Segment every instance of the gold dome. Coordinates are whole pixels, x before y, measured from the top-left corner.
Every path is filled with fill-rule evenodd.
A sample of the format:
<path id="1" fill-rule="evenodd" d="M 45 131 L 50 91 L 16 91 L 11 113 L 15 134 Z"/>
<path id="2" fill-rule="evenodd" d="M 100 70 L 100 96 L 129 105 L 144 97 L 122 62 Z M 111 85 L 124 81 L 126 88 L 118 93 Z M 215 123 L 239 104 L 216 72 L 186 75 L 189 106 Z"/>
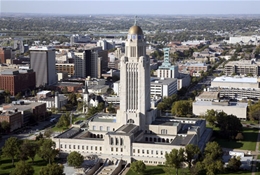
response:
<path id="1" fill-rule="evenodd" d="M 139 26 L 135 25 L 133 26 L 129 29 L 128 34 L 135 35 L 143 35 L 143 31 L 142 30 Z"/>

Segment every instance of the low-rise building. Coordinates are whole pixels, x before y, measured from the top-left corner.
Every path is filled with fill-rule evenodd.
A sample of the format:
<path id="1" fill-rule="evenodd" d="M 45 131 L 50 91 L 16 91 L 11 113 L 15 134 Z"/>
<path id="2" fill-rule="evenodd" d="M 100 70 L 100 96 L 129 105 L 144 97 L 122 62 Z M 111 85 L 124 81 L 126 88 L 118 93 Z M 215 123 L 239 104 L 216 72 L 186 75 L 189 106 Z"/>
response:
<path id="1" fill-rule="evenodd" d="M 6 121 L 7 122 L 10 124 L 10 130 L 11 132 L 15 130 L 16 129 L 20 128 L 22 125 L 22 115 L 20 111 L 19 113 L 16 109 L 15 111 L 13 110 L 9 110 L 1 113 L 0 111 L 0 122 Z"/>
<path id="2" fill-rule="evenodd" d="M 230 75 L 235 74 L 243 75 L 260 76 L 260 62 L 253 60 L 245 60 L 241 61 L 231 61 L 226 64 L 225 65 L 224 71 L 226 75 Z"/>
<path id="3" fill-rule="evenodd" d="M 173 78 L 154 78 L 151 80 L 150 89 L 150 95 L 153 96 L 168 97 L 172 95 L 177 93 L 177 83 L 178 83 L 177 79 Z"/>
<path id="4" fill-rule="evenodd" d="M 47 116 L 46 115 L 46 105 L 45 103 L 37 102 L 33 102 L 26 100 L 23 100 L 19 101 L 13 101 L 12 103 L 4 105 L 3 107 L 3 111 L 17 111 L 21 113 L 22 115 L 22 125 L 25 125 L 31 121 L 29 120 L 36 121 L 44 121 Z"/>
<path id="5" fill-rule="evenodd" d="M 9 91 L 11 95 L 16 95 L 17 93 L 30 90 L 35 89 L 36 85 L 36 76 L 32 69 L 24 70 L 17 70 L 7 69 L 1 72 L 0 73 L 0 89 Z"/>
<path id="6" fill-rule="evenodd" d="M 223 101 L 225 102 L 203 101 L 196 101 L 194 102 L 193 103 L 193 114 L 199 116 L 204 116 L 207 111 L 212 109 L 218 111 L 218 112 L 222 112 L 222 111 L 229 115 L 233 115 L 240 119 L 245 120 L 247 119 L 247 108 L 248 104 L 247 103 L 233 102 Z"/>

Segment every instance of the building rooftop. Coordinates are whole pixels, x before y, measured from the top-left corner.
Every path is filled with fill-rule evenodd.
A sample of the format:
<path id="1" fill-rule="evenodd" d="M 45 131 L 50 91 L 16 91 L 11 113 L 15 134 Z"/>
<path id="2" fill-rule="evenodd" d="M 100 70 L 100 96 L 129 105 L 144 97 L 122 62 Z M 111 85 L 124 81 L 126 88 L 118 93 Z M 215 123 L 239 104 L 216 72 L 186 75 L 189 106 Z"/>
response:
<path id="1" fill-rule="evenodd" d="M 225 102 L 227 101 L 220 102 L 204 101 L 196 101 L 192 103 L 198 106 L 211 106 L 215 105 L 224 106 L 236 107 L 243 108 L 247 108 L 248 104 L 247 103 L 237 102 Z"/>
<path id="2" fill-rule="evenodd" d="M 90 121 L 91 122 L 106 122 L 115 123 L 116 121 L 116 115 L 105 113 L 97 113 L 97 115 L 96 113 Z"/>
<path id="3" fill-rule="evenodd" d="M 189 144 L 192 139 L 195 135 L 188 135 L 184 137 L 180 135 L 181 136 L 176 136 L 175 138 L 171 143 L 172 145 L 181 146 L 185 146 Z"/>
<path id="4" fill-rule="evenodd" d="M 198 99 L 218 99 L 219 92 L 207 91 L 202 92 L 198 97 L 195 98 Z"/>
<path id="5" fill-rule="evenodd" d="M 220 76 L 222 77 L 217 77 L 211 82 L 219 82 L 234 83 L 255 83 L 259 82 L 257 80 L 257 78 L 253 77 L 242 77 L 238 76 L 232 77 Z"/>
<path id="6" fill-rule="evenodd" d="M 12 103 L 5 106 L 7 110 L 14 110 L 18 109 L 16 110 L 21 111 L 29 110 L 37 106 L 44 104 L 45 103 L 38 102 L 34 102 L 30 103 L 26 102 L 22 105 L 16 104 L 12 104 Z"/>
<path id="7" fill-rule="evenodd" d="M 154 85 L 152 84 L 157 84 L 168 85 L 178 80 L 175 78 L 163 78 L 151 77 L 151 84 Z"/>

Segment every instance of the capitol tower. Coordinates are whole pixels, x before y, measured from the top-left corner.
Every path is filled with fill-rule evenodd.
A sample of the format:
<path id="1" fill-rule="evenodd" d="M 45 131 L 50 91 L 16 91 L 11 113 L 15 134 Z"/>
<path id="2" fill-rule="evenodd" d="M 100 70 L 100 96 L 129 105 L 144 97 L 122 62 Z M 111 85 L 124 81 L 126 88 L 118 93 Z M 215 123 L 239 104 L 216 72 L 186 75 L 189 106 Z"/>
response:
<path id="1" fill-rule="evenodd" d="M 148 111 L 150 110 L 150 61 L 146 54 L 146 43 L 142 29 L 138 26 L 137 26 L 135 21 L 135 25 L 130 28 L 128 32 L 127 39 L 125 43 L 125 56 L 121 58 L 120 77 L 120 109 L 117 113 L 117 121 L 122 124 L 134 124 L 140 127 L 140 128 L 144 128 L 146 124 L 150 124 L 151 120 L 149 117 Z"/>

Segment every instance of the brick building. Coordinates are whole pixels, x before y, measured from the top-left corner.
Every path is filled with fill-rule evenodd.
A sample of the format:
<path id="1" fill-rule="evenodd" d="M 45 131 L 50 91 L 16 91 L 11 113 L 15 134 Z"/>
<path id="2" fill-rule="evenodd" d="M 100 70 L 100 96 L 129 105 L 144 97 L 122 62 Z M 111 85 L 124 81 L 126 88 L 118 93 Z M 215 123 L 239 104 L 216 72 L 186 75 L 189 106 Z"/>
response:
<path id="1" fill-rule="evenodd" d="M 31 119 L 34 121 L 44 121 L 46 118 L 47 117 L 46 112 L 47 112 L 46 107 L 46 103 L 34 102 L 27 102 L 26 100 L 24 101 L 14 101 L 11 103 L 3 106 L 3 110 L 6 111 L 16 111 L 21 112 L 22 116 L 22 125 L 26 125 Z M 21 103 L 22 102 L 24 103 Z M 34 118 L 31 118 L 32 117 Z"/>
<path id="2" fill-rule="evenodd" d="M 12 55 L 12 49 L 11 48 L 7 48 L 4 47 L 0 48 L 0 63 L 6 63 L 6 59 L 11 59 Z"/>
<path id="3" fill-rule="evenodd" d="M 0 113 L 0 122 L 7 121 L 10 125 L 10 131 L 12 131 L 21 127 L 22 125 L 22 116 L 21 112 L 13 111 L 5 111 L 7 112 Z"/>
<path id="4" fill-rule="evenodd" d="M 6 90 L 10 91 L 11 95 L 15 95 L 20 92 L 25 91 L 30 89 L 31 90 L 35 88 L 36 84 L 36 79 L 35 72 L 34 72 L 31 70 L 5 70 L 0 73 L 0 89 Z"/>

